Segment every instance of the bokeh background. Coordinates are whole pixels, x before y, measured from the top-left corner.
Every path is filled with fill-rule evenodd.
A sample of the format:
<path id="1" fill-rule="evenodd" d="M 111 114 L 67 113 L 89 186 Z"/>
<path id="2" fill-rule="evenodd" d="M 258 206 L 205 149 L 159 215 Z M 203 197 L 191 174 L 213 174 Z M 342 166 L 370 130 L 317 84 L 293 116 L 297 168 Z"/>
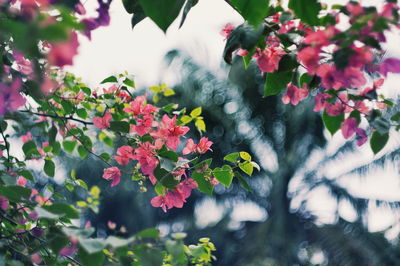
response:
<path id="1" fill-rule="evenodd" d="M 82 36 L 79 54 L 73 67 L 68 69 L 93 87 L 107 76 L 127 71 L 134 76 L 138 91 L 165 82 L 177 92 L 170 100 L 191 109 L 202 105 L 207 128 L 206 136 L 214 142 L 212 157 L 217 166 L 225 154 L 236 151 L 249 151 L 263 169 L 248 181 L 252 191 L 246 191 L 236 183 L 229 189 L 217 185 L 213 198 L 195 192 L 183 209 L 172 209 L 165 213 L 149 204 L 154 192 L 141 193 L 134 183 L 126 179 L 116 188 L 109 189 L 101 177 L 104 165 L 89 157 L 83 161 L 65 156 L 66 172 L 75 169 L 78 176 L 90 185 L 102 185 L 105 198 L 101 203 L 99 214 L 87 213 L 86 218 L 96 227 L 98 236 L 113 234 L 129 235 L 148 227 L 158 227 L 164 235 L 174 232 L 187 231 L 187 243 L 195 243 L 199 237 L 210 236 L 217 248 L 218 265 L 400 265 L 399 221 L 400 211 L 399 136 L 393 132 L 390 144 L 375 157 L 367 145 L 358 148 L 353 142 L 345 142 L 339 133 L 333 137 L 324 129 L 320 115 L 312 111 L 313 101 L 307 100 L 295 107 L 282 104 L 281 96 L 262 98 L 262 78 L 257 67 L 251 66 L 245 70 L 240 58 L 236 58 L 231 67 L 222 62 L 224 39 L 218 32 L 227 24 L 238 25 L 244 21 L 222 0 L 201 0 L 191 12 L 182 28 L 175 22 L 165 34 L 149 20 L 144 20 L 132 30 L 130 26 L 130 16 L 124 11 L 121 1 L 114 1 L 110 7 L 111 25 L 94 31 L 91 42 Z M 393 75 L 385 84 L 384 92 L 395 100 L 398 96 L 399 78 Z M 398 32 L 393 32 L 388 41 L 387 54 L 400 57 Z M 116 222 L 118 230 L 124 225 L 126 232 L 110 230 L 107 225 L 108 221 Z M 84 4 L 92 11 L 96 1 L 88 1 Z M 382 1 L 363 1 L 364 4 L 380 5 Z M 200 138 L 196 133 L 189 137 Z"/>

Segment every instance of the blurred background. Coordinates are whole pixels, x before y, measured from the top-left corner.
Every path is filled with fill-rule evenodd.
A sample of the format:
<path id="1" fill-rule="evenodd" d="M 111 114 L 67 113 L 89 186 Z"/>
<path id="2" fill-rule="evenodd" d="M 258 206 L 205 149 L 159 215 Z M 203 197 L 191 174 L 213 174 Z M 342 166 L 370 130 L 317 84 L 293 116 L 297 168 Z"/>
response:
<path id="1" fill-rule="evenodd" d="M 92 42 L 82 37 L 79 55 L 69 70 L 94 87 L 107 76 L 127 71 L 134 76 L 137 87 L 143 89 L 166 82 L 177 94 L 168 100 L 190 110 L 202 105 L 207 129 L 206 136 L 214 143 L 212 156 L 217 167 L 225 154 L 237 151 L 249 151 L 263 169 L 248 181 L 252 190 L 246 191 L 237 183 L 229 189 L 217 185 L 213 197 L 194 192 L 183 209 L 171 209 L 166 214 L 150 205 L 153 192 L 141 193 L 135 183 L 125 178 L 118 187 L 110 189 L 101 177 L 104 165 L 89 157 L 84 161 L 65 156 L 64 161 L 68 171 L 74 168 L 78 176 L 90 185 L 100 185 L 105 197 L 100 206 L 99 214 L 87 213 L 86 217 L 97 229 L 98 236 L 113 234 L 129 235 L 148 227 L 158 227 L 163 234 L 183 231 L 188 233 L 187 243 L 194 243 L 201 237 L 209 236 L 217 247 L 217 265 L 400 265 L 399 221 L 400 211 L 399 136 L 393 132 L 389 145 L 375 157 L 367 145 L 358 148 L 353 142 L 345 142 L 339 133 L 332 138 L 324 128 L 319 114 L 312 111 L 313 101 L 309 99 L 294 107 L 282 104 L 281 96 L 262 98 L 262 77 L 254 64 L 245 70 L 240 58 L 236 58 L 231 67 L 222 62 L 224 39 L 218 32 L 228 23 L 237 26 L 244 21 L 222 0 L 203 0 L 190 12 L 182 29 L 175 22 L 165 35 L 149 20 L 142 21 L 132 32 L 130 25 L 130 16 L 124 11 L 121 1 L 114 1 L 111 7 L 111 26 L 93 31 Z M 390 97 L 397 98 L 399 77 L 390 76 L 383 89 Z M 388 39 L 388 55 L 400 56 L 396 36 L 396 32 Z M 117 229 L 112 231 L 107 225 L 108 221 L 116 223 Z M 96 1 L 87 1 L 85 5 L 91 10 Z M 364 5 L 370 3 L 379 5 L 380 1 L 363 1 Z M 201 137 L 193 130 L 192 139 Z"/>

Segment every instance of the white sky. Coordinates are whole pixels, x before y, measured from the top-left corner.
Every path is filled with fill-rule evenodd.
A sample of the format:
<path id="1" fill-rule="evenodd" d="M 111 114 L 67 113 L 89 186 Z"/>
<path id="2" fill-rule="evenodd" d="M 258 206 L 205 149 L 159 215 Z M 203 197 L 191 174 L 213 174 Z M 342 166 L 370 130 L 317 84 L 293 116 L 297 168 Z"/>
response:
<path id="1" fill-rule="evenodd" d="M 122 1 L 113 1 L 110 11 L 111 19 L 111 25 L 95 30 L 92 34 L 92 41 L 88 41 L 85 37 L 81 37 L 79 54 L 75 59 L 74 66 L 67 69 L 79 76 L 91 86 L 96 86 L 101 80 L 110 75 L 127 71 L 135 77 L 135 81 L 138 87 L 152 86 L 159 82 L 165 68 L 162 64 L 165 53 L 171 49 L 182 48 L 190 53 L 193 58 L 210 68 L 217 70 L 221 61 L 225 42 L 219 32 L 227 22 L 237 25 L 244 21 L 222 0 L 202 0 L 191 10 L 183 27 L 178 30 L 178 18 L 165 35 L 151 20 L 147 19 L 138 24 L 132 32 L 130 25 L 131 15 L 127 14 L 123 8 Z M 400 200 L 400 192 L 399 169 L 388 168 L 383 171 L 374 171 L 369 178 L 350 177 L 341 179 L 340 185 L 349 186 L 354 194 L 361 196 L 372 196 L 383 199 Z M 322 222 L 332 222 L 333 211 L 337 206 L 328 198 L 325 190 L 321 189 L 308 195 L 309 201 L 308 207 L 319 216 Z M 374 211 L 369 215 L 370 229 L 374 231 L 383 229 L 399 217 L 388 211 Z M 258 211 L 260 221 L 265 218 L 265 213 L 242 204 L 233 212 L 233 218 L 237 220 L 246 220 L 249 216 L 257 220 L 254 216 Z M 372 160 L 373 156 L 368 147 L 364 147 L 358 151 L 357 160 L 349 159 L 341 163 L 341 167 L 351 167 L 359 163 Z M 354 215 L 350 206 L 342 201 L 339 205 L 339 212 L 344 218 L 351 220 Z M 391 55 L 400 55 L 398 47 L 399 39 L 390 37 L 388 45 Z M 196 212 L 206 209 L 208 213 L 214 207 L 216 213 L 220 212 L 219 207 L 206 201 L 198 206 Z M 94 10 L 97 1 L 89 0 L 85 4 L 86 8 Z M 338 166 L 333 165 L 327 170 L 334 174 L 338 172 Z M 387 83 L 387 86 L 395 86 L 399 79 Z M 362 1 L 366 4 L 377 3 L 381 1 Z M 340 142 L 341 136 L 336 136 L 333 142 Z M 334 2 L 346 3 L 346 0 L 335 0 Z M 248 209 L 254 209 L 250 214 Z M 216 221 L 212 219 L 208 222 Z"/>

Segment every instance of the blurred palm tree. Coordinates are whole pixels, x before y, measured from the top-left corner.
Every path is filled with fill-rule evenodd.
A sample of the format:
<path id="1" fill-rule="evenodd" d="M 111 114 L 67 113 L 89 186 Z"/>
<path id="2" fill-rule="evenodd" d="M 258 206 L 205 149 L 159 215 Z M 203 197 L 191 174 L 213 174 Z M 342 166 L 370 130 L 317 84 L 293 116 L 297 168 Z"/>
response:
<path id="1" fill-rule="evenodd" d="M 308 100 L 295 107 L 282 104 L 279 97 L 262 98 L 263 85 L 261 76 L 257 67 L 252 65 L 245 69 L 240 57 L 236 58 L 230 70 L 228 82 L 224 70 L 213 72 L 202 67 L 180 51 L 174 50 L 167 54 L 166 59 L 170 69 L 176 73 L 179 81 L 174 89 L 177 93 L 173 102 L 178 102 L 190 110 L 201 105 L 207 124 L 207 135 L 214 142 L 213 155 L 216 165 L 222 163 L 221 158 L 228 153 L 242 150 L 251 151 L 262 165 L 262 171 L 250 180 L 252 192 L 246 193 L 237 184 L 229 189 L 217 188 L 215 199 L 226 207 L 221 220 L 217 223 L 200 230 L 193 219 L 195 206 L 173 212 L 170 218 L 182 223 L 191 237 L 210 236 L 218 247 L 218 265 L 312 265 L 316 264 L 333 265 L 395 265 L 400 262 L 400 249 L 398 244 L 389 242 L 384 236 L 384 232 L 370 233 L 367 229 L 368 225 L 365 219 L 370 203 L 395 209 L 400 207 L 400 202 L 357 197 L 349 192 L 348 188 L 340 185 L 338 181 L 340 177 L 356 173 L 363 173 L 372 165 L 382 165 L 398 156 L 398 149 L 360 167 L 355 167 L 335 177 L 326 176 L 326 168 L 333 162 L 340 166 L 340 157 L 354 153 L 354 145 L 350 142 L 335 146 L 334 151 L 327 151 L 323 125 L 319 114 L 312 111 L 312 102 Z M 342 219 L 336 210 L 333 221 L 329 223 L 323 223 L 307 208 L 308 196 L 311 192 L 323 188 L 330 193 L 331 201 L 338 203 L 342 201 L 349 202 L 356 213 L 356 218 L 352 222 Z M 267 212 L 267 220 L 255 222 L 246 221 L 235 227 L 231 227 L 232 221 L 231 214 L 234 209 L 234 202 L 253 202 Z M 198 195 L 191 202 L 199 202 Z"/>

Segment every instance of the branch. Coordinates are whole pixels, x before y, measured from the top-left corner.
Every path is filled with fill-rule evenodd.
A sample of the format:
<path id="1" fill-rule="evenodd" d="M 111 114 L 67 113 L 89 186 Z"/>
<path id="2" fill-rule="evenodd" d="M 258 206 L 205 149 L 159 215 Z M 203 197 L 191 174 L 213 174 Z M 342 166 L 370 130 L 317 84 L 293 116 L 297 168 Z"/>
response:
<path id="1" fill-rule="evenodd" d="M 85 126 L 89 125 L 93 125 L 93 122 L 91 122 L 75 118 L 72 115 L 67 117 L 65 116 L 61 116 L 50 114 L 38 113 L 27 110 L 22 110 L 18 112 L 33 114 L 40 116 L 48 117 L 63 120 L 70 120 L 78 122 L 84 124 Z"/>
<path id="2" fill-rule="evenodd" d="M 7 137 L 5 136 L 2 128 L 1 127 L 0 125 L 0 133 L 5 143 L 7 156 L 7 161 L 10 165 L 10 156 L 9 149 L 10 145 L 9 147 L 9 142 L 7 141 Z M 9 166 L 7 166 L 7 171 L 9 170 Z"/>

